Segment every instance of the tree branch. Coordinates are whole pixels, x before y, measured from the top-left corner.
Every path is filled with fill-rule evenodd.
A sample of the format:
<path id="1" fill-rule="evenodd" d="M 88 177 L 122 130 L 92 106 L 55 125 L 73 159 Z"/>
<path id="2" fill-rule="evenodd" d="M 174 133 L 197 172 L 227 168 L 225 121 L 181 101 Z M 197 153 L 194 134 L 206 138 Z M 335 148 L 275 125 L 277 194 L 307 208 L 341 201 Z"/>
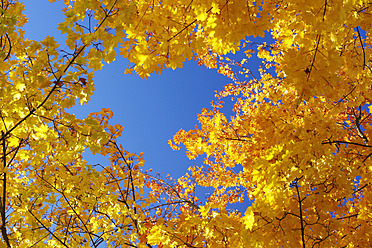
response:
<path id="1" fill-rule="evenodd" d="M 307 81 L 309 80 L 310 76 L 311 73 L 314 66 L 315 61 L 316 57 L 319 47 L 320 39 L 321 39 L 321 35 L 317 35 L 318 39 L 317 40 L 315 51 L 310 68 L 309 68 L 306 70 L 307 74 Z"/>
<path id="2" fill-rule="evenodd" d="M 2 197 L 0 197 L 0 210 L 2 223 L 1 228 L 2 237 L 3 237 L 7 245 L 7 247 L 11 247 L 10 244 L 10 243 L 6 230 L 6 212 L 5 214 L 6 206 L 6 174 L 5 170 L 7 166 L 6 159 L 6 148 L 5 139 L 2 140 L 3 160 L 3 188 Z M 4 133 L 2 130 L 2 134 L 4 137 Z"/>
<path id="3" fill-rule="evenodd" d="M 35 218 L 37 222 L 41 224 L 41 226 L 51 234 L 54 238 L 60 242 L 63 246 L 68 248 L 70 246 L 67 246 L 65 242 L 64 242 L 59 238 L 42 223 L 30 210 L 27 211 Z"/>
<path id="4" fill-rule="evenodd" d="M 359 40 L 361 44 L 363 55 L 363 70 L 365 69 L 366 63 L 366 59 L 365 50 L 362 40 L 361 35 L 359 29 L 359 27 L 356 27 L 359 39 Z"/>
<path id="5" fill-rule="evenodd" d="M 301 246 L 304 248 L 306 247 L 305 242 L 305 234 L 304 223 L 302 209 L 302 204 L 303 198 L 302 200 L 299 192 L 298 183 L 298 179 L 295 185 L 297 193 L 298 200 L 299 206 L 300 218 L 301 230 L 301 236 L 303 245 Z"/>
<path id="6" fill-rule="evenodd" d="M 184 31 L 185 30 L 197 21 L 197 19 L 194 20 L 190 23 L 188 24 L 178 32 L 170 38 L 166 41 L 169 42 Z M 212 9 L 212 7 L 205 12 L 208 13 L 212 10 Z"/>
<path id="7" fill-rule="evenodd" d="M 372 146 L 370 145 L 362 144 L 354 142 L 342 141 L 325 141 L 321 143 L 324 144 L 343 144 L 354 145 L 363 147 L 372 148 Z"/>

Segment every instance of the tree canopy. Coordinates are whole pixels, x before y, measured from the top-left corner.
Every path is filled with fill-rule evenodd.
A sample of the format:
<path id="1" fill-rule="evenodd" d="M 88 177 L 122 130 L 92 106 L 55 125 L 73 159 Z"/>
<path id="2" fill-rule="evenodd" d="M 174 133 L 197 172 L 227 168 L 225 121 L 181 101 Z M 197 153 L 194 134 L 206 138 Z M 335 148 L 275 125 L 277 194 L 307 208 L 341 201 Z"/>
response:
<path id="1" fill-rule="evenodd" d="M 1 247 L 367 247 L 371 245 L 372 174 L 371 111 L 372 54 L 371 47 L 372 3 L 367 0 L 287 0 L 240 1 L 232 0 L 122 0 L 64 0 L 64 21 L 57 27 L 66 37 L 64 50 L 51 35 L 40 41 L 24 38 L 23 25 L 27 22 L 22 2 L 17 0 L 1 0 L 0 17 L 0 92 L 1 164 L 0 189 Z M 203 165 L 189 167 L 189 173 L 179 179 L 161 178 L 147 169 L 142 156 L 125 150 L 117 141 L 123 130 L 122 125 L 111 125 L 112 111 L 106 108 L 81 120 L 67 111 L 73 105 L 87 103 L 94 91 L 94 72 L 113 61 L 119 55 L 132 62 L 126 71 L 147 78 L 168 68 L 181 68 L 185 61 L 194 58 L 200 65 L 216 69 L 231 80 L 216 98 L 230 97 L 234 99 L 233 116 L 226 116 L 221 110 L 223 101 L 216 101 L 198 115 L 199 125 L 192 130 L 180 130 L 169 143 L 173 149 L 185 148 L 189 159 L 205 156 Z M 110 158 L 110 165 L 92 165 L 87 163 L 81 154 L 88 149 L 93 153 L 99 153 Z M 202 203 L 195 194 L 195 186 L 212 187 L 215 191 Z M 245 201 L 254 202 L 244 213 L 228 210 L 228 205 Z M 252 55 L 262 59 L 262 65 L 257 72 L 249 67 Z M 240 51 L 245 54 L 243 60 L 235 60 L 232 54 Z M 269 41 L 260 43 L 255 40 L 257 36 L 266 37 Z"/>

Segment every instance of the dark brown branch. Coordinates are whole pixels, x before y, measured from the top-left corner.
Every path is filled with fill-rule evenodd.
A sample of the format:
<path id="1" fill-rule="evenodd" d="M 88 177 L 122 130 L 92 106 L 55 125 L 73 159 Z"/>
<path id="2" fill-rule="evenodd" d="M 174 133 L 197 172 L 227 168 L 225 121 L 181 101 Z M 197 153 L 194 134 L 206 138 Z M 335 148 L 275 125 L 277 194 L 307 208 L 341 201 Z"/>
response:
<path id="1" fill-rule="evenodd" d="M 105 170 L 108 174 L 109 173 L 112 178 L 114 183 L 116 183 L 117 186 L 119 191 L 120 191 L 120 194 L 122 199 L 120 199 L 118 198 L 117 200 L 122 203 L 125 204 L 126 207 L 129 211 L 130 207 L 127 202 L 126 197 L 123 196 L 128 194 L 124 194 L 124 193 L 121 188 L 119 182 L 119 181 L 110 171 L 106 169 L 106 167 L 101 166 L 101 168 Z M 133 222 L 134 222 L 133 218 L 131 218 Z M 111 183 L 109 180 L 108 183 Z"/>
<path id="2" fill-rule="evenodd" d="M 252 21 L 251 14 L 251 13 L 248 0 L 246 0 L 246 5 L 248 10 L 248 14 L 250 21 Z"/>
<path id="3" fill-rule="evenodd" d="M 10 243 L 6 230 L 6 212 L 5 214 L 6 206 L 6 174 L 5 170 L 7 166 L 6 157 L 6 147 L 5 140 L 4 138 L 2 142 L 3 160 L 3 188 L 2 197 L 0 197 L 0 209 L 2 222 L 1 226 L 1 230 L 2 236 L 4 239 L 7 245 L 7 247 L 11 247 L 10 244 Z M 4 133 L 2 130 L 2 135 L 4 135 Z"/>
<path id="4" fill-rule="evenodd" d="M 48 234 L 45 235 L 33 244 L 28 248 L 33 248 L 34 247 L 44 240 L 46 238 L 50 235 Z"/>
<path id="5" fill-rule="evenodd" d="M 189 8 L 190 8 L 192 3 L 193 3 L 193 0 L 191 0 L 189 4 L 187 6 L 185 10 L 185 12 L 187 12 Z"/>
<path id="6" fill-rule="evenodd" d="M 198 20 L 196 19 L 194 20 L 190 23 L 187 25 L 182 29 L 166 41 L 170 42 L 173 38 L 175 38 L 177 36 L 193 24 Z"/>
<path id="7" fill-rule="evenodd" d="M 170 38 L 167 40 L 169 42 L 184 31 L 185 30 L 192 25 L 198 20 L 196 19 L 194 20 L 190 23 L 187 25 L 182 29 Z M 212 10 L 212 9 L 212 7 L 205 12 L 208 13 Z"/>
<path id="8" fill-rule="evenodd" d="M 126 159 L 124 155 L 120 149 L 116 142 L 112 142 L 115 146 L 119 153 L 121 158 L 123 159 L 127 166 L 129 171 L 129 179 L 131 186 L 132 194 L 132 198 L 135 203 L 136 201 L 136 199 L 134 186 L 133 181 L 134 181 L 132 173 L 132 169 Z M 138 233 L 139 231 L 138 224 L 136 220 L 134 220 L 134 223 L 137 230 Z M 137 214 L 137 209 L 134 205 L 133 209 L 135 214 Z"/>
<path id="9" fill-rule="evenodd" d="M 363 55 L 363 70 L 365 69 L 366 63 L 366 59 L 365 50 L 362 40 L 361 35 L 359 29 L 359 27 L 355 28 L 357 29 L 359 40 L 361 44 Z"/>
<path id="10" fill-rule="evenodd" d="M 307 81 L 309 80 L 310 76 L 311 73 L 314 66 L 315 61 L 316 57 L 319 47 L 320 39 L 321 39 L 321 35 L 317 35 L 317 37 L 318 37 L 316 46 L 315 51 L 310 68 L 308 68 L 307 73 Z"/>
<path id="11" fill-rule="evenodd" d="M 60 242 L 63 246 L 68 247 L 65 242 L 64 242 L 59 238 L 40 221 L 29 209 L 28 211 L 36 220 L 40 225 L 41 223 L 41 226 L 51 234 L 56 240 Z"/>
<path id="12" fill-rule="evenodd" d="M 253 142 L 251 140 L 247 140 L 238 138 L 231 138 L 223 137 L 223 139 L 228 140 L 238 141 L 245 142 L 251 142 L 249 143 Z"/>
<path id="13" fill-rule="evenodd" d="M 150 7 L 151 3 L 149 3 L 146 9 L 138 22 L 135 28 L 134 27 L 135 31 L 138 27 L 140 23 L 143 19 L 143 18 L 147 12 Z"/>
<path id="14" fill-rule="evenodd" d="M 5 35 L 7 39 L 9 44 L 9 48 L 8 52 L 6 56 L 3 60 L 4 61 L 8 59 L 11 53 L 12 47 L 10 38 L 6 33 Z"/>
<path id="15" fill-rule="evenodd" d="M 367 161 L 368 158 L 372 156 L 372 153 L 371 153 L 365 157 L 362 162 L 365 163 L 363 162 Z"/>
<path id="16" fill-rule="evenodd" d="M 14 153 L 10 161 L 8 162 L 7 166 L 11 166 L 9 165 L 12 163 L 15 158 L 15 157 L 17 154 L 22 145 L 25 140 L 23 139 L 21 139 L 18 146 L 17 147 L 15 151 L 14 150 L 11 152 L 15 152 Z"/>
<path id="17" fill-rule="evenodd" d="M 352 90 L 347 94 L 343 96 L 343 98 L 338 101 L 335 103 L 334 102 L 335 106 L 337 105 L 344 100 L 347 100 L 347 97 L 353 93 L 353 92 L 356 88 L 356 86 L 354 86 Z"/>
<path id="18" fill-rule="evenodd" d="M 148 211 L 149 211 L 159 208 L 166 206 L 172 205 L 176 204 L 187 203 L 191 205 L 195 205 L 193 203 L 187 200 L 182 200 L 174 202 L 169 202 L 165 203 L 152 207 L 148 209 L 145 210 Z"/>
<path id="19" fill-rule="evenodd" d="M 116 183 L 122 197 L 124 199 L 124 194 L 121 189 L 120 185 L 118 181 L 110 171 L 105 168 L 106 167 L 101 166 L 104 170 L 110 174 L 113 179 L 115 179 L 114 182 Z M 130 207 L 127 202 L 126 199 L 124 200 L 122 200 L 118 198 L 117 200 L 125 205 L 128 210 L 130 209 Z M 94 210 L 97 212 L 104 215 L 109 219 L 115 224 L 112 220 L 108 215 L 97 210 Z M 129 216 L 129 217 L 134 224 L 136 227 L 137 225 L 137 223 L 135 219 L 131 216 Z"/>
<path id="20" fill-rule="evenodd" d="M 37 174 L 36 175 L 45 182 L 52 188 L 61 195 L 65 200 L 68 205 L 83 225 L 90 238 L 93 245 L 95 245 L 95 243 L 92 237 L 91 236 L 92 233 L 89 231 L 86 225 L 82 219 L 81 219 L 80 215 L 76 212 L 75 208 L 71 205 L 70 201 L 69 201 L 64 193 L 64 192 L 59 190 L 48 181 L 44 179 L 44 178 Z M 39 223 L 43 225 L 44 229 L 45 228 L 43 224 L 39 221 Z M 32 214 L 30 211 L 29 212 Z M 53 235 L 51 232 L 50 233 Z"/>
<path id="21" fill-rule="evenodd" d="M 31 116 L 37 110 L 45 104 L 57 87 L 59 80 L 57 80 L 57 82 L 53 87 L 48 94 L 44 99 L 37 107 L 33 109 L 24 117 L 10 129 L 4 134 L 2 134 L 2 136 L 0 139 L 0 141 L 4 141 L 7 136 L 15 129 Z"/>
<path id="22" fill-rule="evenodd" d="M 337 220 L 340 220 L 348 218 L 349 219 L 353 217 L 357 217 L 359 215 L 357 214 L 353 214 L 355 215 L 351 215 L 337 218 Z"/>
<path id="23" fill-rule="evenodd" d="M 325 20 L 325 16 L 327 7 L 327 0 L 325 0 L 324 8 L 323 17 L 323 22 Z"/>
<path id="24" fill-rule="evenodd" d="M 352 193 L 354 194 L 362 190 L 366 187 L 369 186 L 369 183 L 366 184 L 359 188 L 354 192 Z"/>
<path id="25" fill-rule="evenodd" d="M 353 107 L 352 110 L 355 120 L 355 124 L 358 134 L 360 137 L 361 138 L 362 138 L 364 143 L 367 144 L 369 143 L 368 139 L 363 132 L 360 127 L 361 123 L 361 108 L 359 105 L 359 111 L 358 116 L 356 113 Z"/>
<path id="26" fill-rule="evenodd" d="M 83 220 L 82 220 L 80 216 L 76 211 L 75 209 L 71 204 L 69 200 L 65 195 L 64 192 L 60 192 L 60 193 L 63 197 L 68 205 L 83 225 L 85 229 L 88 234 L 88 235 L 91 240 L 92 243 L 96 248 L 95 243 L 91 235 L 91 233 L 88 229 L 86 225 Z"/>
<path id="27" fill-rule="evenodd" d="M 300 217 L 301 231 L 301 236 L 303 245 L 301 246 L 304 248 L 306 247 L 305 242 L 305 234 L 304 223 L 302 209 L 302 203 L 303 199 L 301 199 L 301 198 L 298 186 L 298 179 L 295 184 L 296 189 L 297 193 L 298 200 L 299 206 Z"/>
<path id="28" fill-rule="evenodd" d="M 362 144 L 354 142 L 342 141 L 325 141 L 321 143 L 324 144 L 343 144 L 354 145 L 368 148 L 372 148 L 372 146 L 370 145 Z"/>
<path id="29" fill-rule="evenodd" d="M 368 183 L 364 185 L 353 192 L 352 195 L 354 195 L 360 191 L 361 191 L 365 188 L 371 184 Z M 347 198 L 345 197 L 347 196 L 343 197 L 339 199 L 337 199 L 338 202 L 343 200 Z"/>

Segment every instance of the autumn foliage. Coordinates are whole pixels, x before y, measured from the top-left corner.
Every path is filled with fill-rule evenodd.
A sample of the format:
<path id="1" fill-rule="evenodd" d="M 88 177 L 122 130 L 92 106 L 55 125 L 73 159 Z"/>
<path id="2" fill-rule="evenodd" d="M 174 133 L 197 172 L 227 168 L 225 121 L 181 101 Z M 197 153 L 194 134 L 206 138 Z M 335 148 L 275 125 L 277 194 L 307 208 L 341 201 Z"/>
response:
<path id="1" fill-rule="evenodd" d="M 64 21 L 57 27 L 66 37 L 64 50 L 51 35 L 40 41 L 25 38 L 22 26 L 27 22 L 22 1 L 4 0 L 0 4 L 0 118 L 1 138 L 0 215 L 1 247 L 369 247 L 372 243 L 372 189 L 371 101 L 372 63 L 371 47 L 372 3 L 367 0 L 288 0 L 241 1 L 235 0 L 132 0 L 64 0 Z M 215 69 L 230 79 L 224 90 L 216 94 L 217 100 L 198 115 L 199 127 L 188 131 L 180 130 L 169 143 L 173 149 L 185 148 L 189 159 L 205 156 L 203 165 L 188 168 L 190 172 L 180 179 L 162 178 L 145 166 L 143 157 L 125 150 L 117 141 L 123 130 L 121 125 L 112 125 L 109 121 L 113 114 L 108 108 L 80 120 L 66 110 L 72 106 L 87 103 L 94 91 L 94 72 L 113 61 L 118 55 L 132 62 L 126 72 L 146 78 L 167 68 L 180 68 L 185 61 L 194 58 L 200 65 Z M 109 157 L 110 165 L 89 165 L 81 155 L 88 150 Z M 201 203 L 195 193 L 196 185 L 215 189 L 206 202 Z M 221 110 L 225 97 L 234 99 L 234 116 L 226 116 Z M 228 210 L 235 202 L 254 202 L 243 212 Z M 258 72 L 250 68 L 252 58 L 257 56 L 263 62 Z M 233 53 L 245 54 L 243 59 L 237 60 Z M 258 42 L 256 36 L 265 37 L 266 42 Z"/>

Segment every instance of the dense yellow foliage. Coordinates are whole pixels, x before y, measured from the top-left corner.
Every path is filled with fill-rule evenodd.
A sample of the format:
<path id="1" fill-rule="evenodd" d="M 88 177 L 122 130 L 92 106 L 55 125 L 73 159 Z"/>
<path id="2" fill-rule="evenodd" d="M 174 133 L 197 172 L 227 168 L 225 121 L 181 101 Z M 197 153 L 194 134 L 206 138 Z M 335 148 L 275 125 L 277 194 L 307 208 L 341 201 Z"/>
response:
<path id="1" fill-rule="evenodd" d="M 59 45 L 50 35 L 41 41 L 24 39 L 22 27 L 26 21 L 21 1 L 3 0 L 0 4 L 0 90 L 1 166 L 0 189 L 1 247 L 222 247 L 369 247 L 372 243 L 371 209 L 372 205 L 371 184 L 372 160 L 370 102 L 372 75 L 372 64 L 370 31 L 372 23 L 372 3 L 366 0 L 254 1 L 224 0 L 132 0 L 65 0 L 65 21 L 59 24 L 59 30 L 67 35 L 68 51 L 58 49 Z M 93 73 L 115 59 L 118 51 L 134 65 L 125 71 L 146 78 L 165 69 L 182 67 L 183 62 L 194 57 L 202 64 L 228 76 L 232 81 L 217 97 L 233 96 L 235 116 L 228 118 L 220 111 L 223 103 L 215 102 L 211 110 L 203 110 L 199 116 L 200 128 L 188 131 L 180 130 L 169 143 L 175 150 L 183 143 L 191 160 L 205 154 L 204 166 L 190 168 L 190 173 L 174 182 L 159 179 L 142 170 L 143 158 L 124 150 L 116 141 L 123 127 L 108 124 L 113 112 L 105 109 L 82 120 L 65 111 L 78 101 L 81 105 L 88 101 L 94 89 Z M 98 168 L 88 165 L 81 155 L 86 149 L 109 157 L 112 164 Z M 215 190 L 204 205 L 198 205 L 194 195 L 195 185 L 212 186 Z M 253 204 L 244 214 L 227 211 L 226 204 L 254 200 Z M 258 74 L 249 70 L 250 58 L 255 51 L 263 63 Z M 244 49 L 246 56 L 242 61 L 233 61 L 228 54 Z M 251 36 L 271 37 L 272 42 L 260 44 L 249 40 Z M 234 170 L 235 165 L 242 165 L 243 171 Z"/>

